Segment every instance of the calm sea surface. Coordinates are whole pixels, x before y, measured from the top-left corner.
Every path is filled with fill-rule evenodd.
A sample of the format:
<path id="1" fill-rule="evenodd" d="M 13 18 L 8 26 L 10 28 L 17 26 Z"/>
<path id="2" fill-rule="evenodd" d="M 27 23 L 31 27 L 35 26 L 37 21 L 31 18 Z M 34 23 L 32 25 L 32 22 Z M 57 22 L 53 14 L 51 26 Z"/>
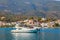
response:
<path id="1" fill-rule="evenodd" d="M 60 28 L 42 28 L 37 32 L 39 33 L 13 33 L 9 32 L 14 28 L 0 28 L 0 40 L 60 40 Z"/>

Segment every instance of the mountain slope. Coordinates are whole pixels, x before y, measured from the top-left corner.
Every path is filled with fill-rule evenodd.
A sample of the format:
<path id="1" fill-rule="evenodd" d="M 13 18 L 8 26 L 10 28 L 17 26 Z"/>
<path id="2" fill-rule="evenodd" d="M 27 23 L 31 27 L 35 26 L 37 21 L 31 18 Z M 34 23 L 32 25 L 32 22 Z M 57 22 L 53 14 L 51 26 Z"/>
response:
<path id="1" fill-rule="evenodd" d="M 28 16 L 34 16 L 47 17 L 55 17 L 60 18 L 60 1 L 56 1 L 48 0 L 7 0 L 3 1 L 5 0 L 0 0 L 0 12 L 4 12 L 3 13 L 4 14 L 8 14 L 6 13 L 10 14 L 10 13 L 19 15 L 23 16 L 21 15 Z M 0 13 L 0 14 L 1 14 L 1 13 Z"/>

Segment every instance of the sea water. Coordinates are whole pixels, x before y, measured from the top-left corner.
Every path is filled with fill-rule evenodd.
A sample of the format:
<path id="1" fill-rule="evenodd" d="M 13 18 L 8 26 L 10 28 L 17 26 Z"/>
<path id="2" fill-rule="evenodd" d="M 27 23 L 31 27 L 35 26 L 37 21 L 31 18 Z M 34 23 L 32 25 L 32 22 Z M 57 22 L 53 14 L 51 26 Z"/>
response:
<path id="1" fill-rule="evenodd" d="M 13 30 L 13 28 L 0 28 L 0 40 L 60 40 L 60 28 L 40 28 L 37 33 L 11 33 L 11 30 Z"/>

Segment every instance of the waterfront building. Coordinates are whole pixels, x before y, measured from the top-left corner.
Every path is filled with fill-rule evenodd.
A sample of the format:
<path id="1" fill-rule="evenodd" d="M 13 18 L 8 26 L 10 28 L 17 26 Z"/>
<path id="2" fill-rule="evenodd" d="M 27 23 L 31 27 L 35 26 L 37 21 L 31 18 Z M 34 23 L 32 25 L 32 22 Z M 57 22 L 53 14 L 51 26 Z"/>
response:
<path id="1" fill-rule="evenodd" d="M 0 26 L 2 26 L 6 25 L 6 23 L 1 21 L 0 22 Z"/>
<path id="2" fill-rule="evenodd" d="M 41 23 L 41 26 L 44 27 L 48 27 L 48 23 Z"/>
<path id="3" fill-rule="evenodd" d="M 45 18 L 41 18 L 42 21 L 45 21 L 47 19 Z"/>
<path id="4" fill-rule="evenodd" d="M 48 27 L 54 27 L 55 23 L 56 22 L 48 22 Z"/>
<path id="5" fill-rule="evenodd" d="M 12 25 L 15 25 L 17 23 L 15 22 L 11 22 Z"/>
<path id="6" fill-rule="evenodd" d="M 59 18 L 57 21 L 54 22 L 57 23 L 60 25 L 60 20 Z"/>

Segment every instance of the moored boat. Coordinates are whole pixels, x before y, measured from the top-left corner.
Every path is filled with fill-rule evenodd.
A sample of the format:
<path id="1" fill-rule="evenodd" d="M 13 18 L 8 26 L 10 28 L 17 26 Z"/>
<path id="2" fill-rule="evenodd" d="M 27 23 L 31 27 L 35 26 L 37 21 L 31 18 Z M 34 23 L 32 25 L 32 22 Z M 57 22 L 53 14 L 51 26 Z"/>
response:
<path id="1" fill-rule="evenodd" d="M 22 27 L 20 28 L 19 28 L 15 30 L 11 30 L 11 32 L 16 33 L 36 33 L 37 31 L 37 29 L 31 28 L 33 29 L 28 28 L 24 28 Z"/>
<path id="2" fill-rule="evenodd" d="M 15 27 L 17 29 L 15 30 L 11 30 L 11 32 L 16 33 L 36 33 L 37 32 L 37 28 L 33 27 L 34 28 L 23 27 L 19 27 L 19 25 L 17 23 Z"/>

